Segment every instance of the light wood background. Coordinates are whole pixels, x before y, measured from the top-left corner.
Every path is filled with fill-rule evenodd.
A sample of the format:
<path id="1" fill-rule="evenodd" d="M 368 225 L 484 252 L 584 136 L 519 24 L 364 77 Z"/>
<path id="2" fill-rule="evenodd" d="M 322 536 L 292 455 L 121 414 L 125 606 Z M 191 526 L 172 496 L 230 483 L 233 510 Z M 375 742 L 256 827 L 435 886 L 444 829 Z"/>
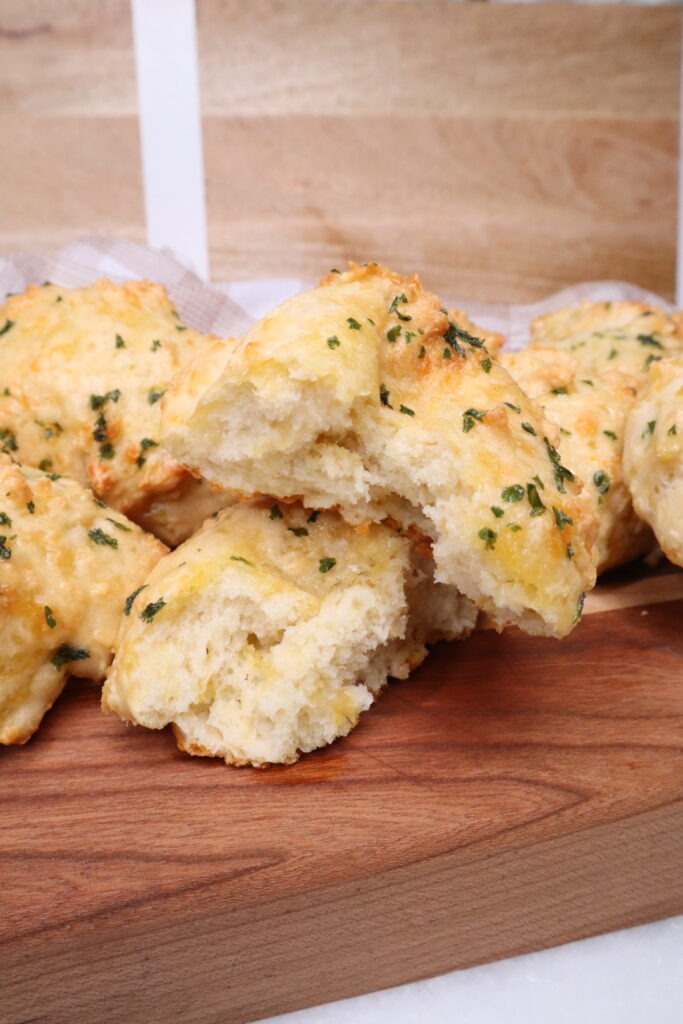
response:
<path id="1" fill-rule="evenodd" d="M 348 257 L 385 260 L 402 270 L 420 269 L 429 285 L 475 298 L 525 301 L 576 280 L 600 277 L 625 278 L 672 297 L 674 287 L 681 7 L 463 4 L 433 0 L 249 0 L 197 0 L 212 277 L 317 275 Z M 45 250 L 94 231 L 145 240 L 130 12 L 128 0 L 0 0 L 0 124 L 5 154 L 0 164 L 0 251 L 29 246 Z"/>

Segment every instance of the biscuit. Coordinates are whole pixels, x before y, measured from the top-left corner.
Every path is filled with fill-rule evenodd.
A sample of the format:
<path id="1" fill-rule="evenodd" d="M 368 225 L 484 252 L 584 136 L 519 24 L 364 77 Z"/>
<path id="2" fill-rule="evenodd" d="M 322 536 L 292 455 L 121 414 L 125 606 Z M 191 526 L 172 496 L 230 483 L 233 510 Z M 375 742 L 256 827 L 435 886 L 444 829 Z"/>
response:
<path id="1" fill-rule="evenodd" d="M 538 317 L 531 324 L 530 345 L 555 348 L 570 352 L 588 372 L 601 372 L 608 369 L 617 369 L 637 377 L 641 382 L 646 378 L 649 367 L 660 359 L 683 350 L 683 320 L 680 314 L 668 315 L 656 305 L 632 301 L 585 302 L 575 307 L 567 307 L 555 312 Z"/>
<path id="2" fill-rule="evenodd" d="M 405 278 L 373 264 L 331 276 L 319 287 L 282 303 L 230 348 L 219 346 L 192 361 L 175 377 L 164 400 L 161 434 L 168 449 L 182 462 L 218 486 L 247 494 L 270 493 L 281 499 L 299 497 L 310 508 L 337 507 L 349 522 L 392 520 L 425 536 L 433 545 L 437 580 L 456 587 L 487 612 L 498 627 L 512 622 L 535 634 L 563 636 L 572 628 L 595 577 L 592 544 L 598 526 L 592 503 L 559 460 L 552 427 L 486 347 L 474 325 L 450 318 L 435 296 L 423 290 L 416 276 Z"/>
<path id="3" fill-rule="evenodd" d="M 160 400 L 173 374 L 188 359 L 214 341 L 181 324 L 162 285 L 140 280 L 121 285 L 102 280 L 89 287 L 70 290 L 49 284 L 29 287 L 24 293 L 9 298 L 0 309 L 3 357 L 0 366 L 0 446 L 24 463 L 72 477 L 92 489 L 102 499 L 173 546 L 191 534 L 207 516 L 230 500 L 194 478 L 160 446 Z"/>
<path id="4" fill-rule="evenodd" d="M 590 378 L 576 359 L 567 352 L 551 348 L 531 347 L 515 353 L 503 353 L 501 361 L 528 395 L 542 405 L 548 417 L 559 427 L 562 458 L 585 486 L 601 522 L 595 545 L 598 555 L 598 573 L 629 561 L 655 546 L 651 531 L 635 513 L 628 489 L 623 479 L 622 458 L 626 421 L 636 394 L 638 379 L 617 370 L 593 371 Z"/>
<path id="5" fill-rule="evenodd" d="M 637 397 L 627 423 L 624 453 L 624 475 L 630 490 L 635 508 L 639 515 L 652 526 L 657 540 L 667 557 L 676 564 L 683 565 L 683 355 L 654 364 L 651 368 L 648 381 Z"/>
<path id="6" fill-rule="evenodd" d="M 0 704 L 0 744 L 24 743 L 38 727 L 43 716 L 58 696 L 70 674 L 101 680 L 112 657 L 114 642 L 127 595 L 137 588 L 167 548 L 157 540 L 146 534 L 119 513 L 102 506 L 91 493 L 69 478 L 54 479 L 38 470 L 18 466 L 6 455 L 0 455 Z"/>
<path id="7" fill-rule="evenodd" d="M 391 675 L 402 678 L 425 657 L 425 642 L 464 635 L 474 627 L 477 609 L 453 589 L 431 583 L 430 559 L 421 558 L 395 530 L 374 523 L 355 530 L 333 512 L 308 512 L 301 506 L 269 502 L 234 506 L 210 521 L 186 543 L 158 563 L 122 624 L 117 653 L 103 691 L 103 707 L 133 722 L 155 729 L 172 722 L 179 747 L 191 754 L 223 757 L 227 763 L 260 765 L 295 762 L 300 753 L 315 749 L 349 733 Z"/>

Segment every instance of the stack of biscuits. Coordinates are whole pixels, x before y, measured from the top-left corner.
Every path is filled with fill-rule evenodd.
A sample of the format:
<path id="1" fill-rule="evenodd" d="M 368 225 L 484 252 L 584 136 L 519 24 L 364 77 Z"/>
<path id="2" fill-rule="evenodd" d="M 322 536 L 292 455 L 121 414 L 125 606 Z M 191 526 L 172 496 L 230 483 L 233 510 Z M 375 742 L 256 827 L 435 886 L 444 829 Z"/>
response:
<path id="1" fill-rule="evenodd" d="M 683 530 L 675 514 L 683 496 L 683 325 L 655 307 L 631 302 L 591 303 L 538 318 L 525 351 L 499 354 L 504 339 L 473 324 L 461 310 L 447 308 L 419 282 L 375 264 L 352 266 L 276 307 L 237 340 L 203 335 L 182 323 L 162 287 L 149 282 L 99 283 L 80 289 L 33 285 L 0 308 L 0 594 L 3 659 L 0 668 L 0 743 L 27 741 L 72 674 L 103 682 L 103 708 L 152 730 L 172 725 L 181 749 L 239 765 L 285 764 L 350 732 L 390 678 L 404 679 L 426 656 L 428 644 L 467 637 L 481 614 L 498 630 L 512 625 L 530 634 L 561 638 L 574 628 L 597 573 L 636 558 L 659 544 L 670 559 L 683 565 Z"/>

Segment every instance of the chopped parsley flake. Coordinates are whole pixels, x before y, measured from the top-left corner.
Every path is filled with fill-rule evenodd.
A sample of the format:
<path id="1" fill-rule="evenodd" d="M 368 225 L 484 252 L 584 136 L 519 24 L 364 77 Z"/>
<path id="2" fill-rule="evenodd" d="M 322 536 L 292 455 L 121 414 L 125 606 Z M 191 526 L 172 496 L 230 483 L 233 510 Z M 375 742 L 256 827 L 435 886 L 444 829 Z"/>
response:
<path id="1" fill-rule="evenodd" d="M 4 560 L 9 560 L 12 554 L 12 550 L 5 544 L 8 538 L 4 535 L 0 535 L 0 558 Z"/>
<path id="2" fill-rule="evenodd" d="M 362 325 L 353 317 L 348 317 L 346 321 L 350 329 L 356 330 L 360 330 Z"/>
<path id="3" fill-rule="evenodd" d="M 96 505 L 101 508 L 106 508 L 108 507 L 106 503 L 101 499 L 95 496 L 94 495 L 93 500 Z"/>
<path id="4" fill-rule="evenodd" d="M 120 334 L 116 334 L 115 341 L 115 346 L 118 350 L 126 347 L 125 341 Z"/>
<path id="5" fill-rule="evenodd" d="M 504 488 L 501 492 L 502 499 L 507 502 L 518 502 L 522 500 L 525 494 L 525 489 L 522 485 L 516 484 Z"/>
<path id="6" fill-rule="evenodd" d="M 106 443 L 101 444 L 99 450 L 99 458 L 102 460 L 109 460 L 113 459 L 115 452 L 113 444 L 109 442 L 104 442 Z"/>
<path id="7" fill-rule="evenodd" d="M 271 520 L 280 519 L 284 519 L 283 514 L 278 504 L 273 504 L 270 509 L 269 513 L 269 517 Z"/>
<path id="8" fill-rule="evenodd" d="M 5 334 L 14 326 L 15 322 L 9 319 L 7 319 L 4 325 L 0 330 L 0 336 Z"/>
<path id="9" fill-rule="evenodd" d="M 532 435 L 536 437 L 536 432 L 533 426 L 527 422 L 522 422 L 521 426 L 523 430 Z"/>
<path id="10" fill-rule="evenodd" d="M 65 665 L 74 661 L 85 660 L 90 657 L 90 652 L 84 648 L 73 647 L 67 644 L 61 644 L 57 649 L 51 659 L 51 663 L 56 669 L 60 669 Z"/>
<path id="11" fill-rule="evenodd" d="M 147 584 L 143 584 L 130 594 L 127 596 L 124 606 L 124 615 L 129 616 L 131 612 L 133 604 L 136 598 L 140 592 L 148 586 Z"/>
<path id="12" fill-rule="evenodd" d="M 157 350 L 161 345 L 161 341 L 158 339 L 156 339 L 152 341 L 152 343 L 149 349 L 153 352 Z"/>
<path id="13" fill-rule="evenodd" d="M 497 533 L 488 527 L 484 527 L 478 531 L 479 538 L 485 541 L 486 549 L 493 550 L 495 547 L 495 543 L 497 539 Z"/>
<path id="14" fill-rule="evenodd" d="M 492 363 L 490 358 L 486 358 L 480 362 L 480 367 L 485 373 L 489 373 L 492 367 Z"/>
<path id="15" fill-rule="evenodd" d="M 504 404 L 518 414 L 521 414 L 521 408 L 511 403 L 506 401 Z"/>
<path id="16" fill-rule="evenodd" d="M 31 499 L 27 504 L 27 509 L 30 514 L 34 514 L 35 512 L 35 505 L 34 503 Z"/>
<path id="17" fill-rule="evenodd" d="M 404 332 L 404 336 L 406 344 L 409 344 L 415 336 L 415 332 L 407 330 Z"/>
<path id="18" fill-rule="evenodd" d="M 519 532 L 522 528 L 519 524 L 515 523 L 510 523 L 512 524 L 508 524 L 508 529 L 509 529 L 514 532 Z"/>
<path id="19" fill-rule="evenodd" d="M 531 514 L 533 516 L 538 516 L 544 513 L 546 508 L 539 495 L 538 490 L 535 484 L 530 482 L 526 485 L 527 497 L 532 509 Z"/>
<path id="20" fill-rule="evenodd" d="M 484 417 L 485 413 L 474 408 L 468 408 L 463 414 L 463 432 L 469 432 L 475 425 L 475 421 L 482 421 Z"/>
<path id="21" fill-rule="evenodd" d="M 553 395 L 568 395 L 568 390 L 566 386 L 559 386 L 550 390 Z"/>
<path id="22" fill-rule="evenodd" d="M 41 471 L 46 472 L 52 467 L 52 459 L 42 459 L 39 463 L 38 467 Z"/>
<path id="23" fill-rule="evenodd" d="M 672 436 L 677 434 L 677 425 L 673 424 L 669 429 L 667 432 L 667 435 Z"/>
<path id="24" fill-rule="evenodd" d="M 594 473 L 593 478 L 594 484 L 598 490 L 599 494 L 604 495 L 610 490 L 610 479 L 608 474 L 604 470 L 599 470 Z"/>
<path id="25" fill-rule="evenodd" d="M 567 480 L 571 482 L 574 480 L 574 474 L 560 463 L 560 456 L 556 449 L 552 446 L 546 437 L 543 438 L 548 456 L 553 466 L 555 481 L 557 488 L 560 493 L 565 493 L 564 481 Z"/>
<path id="26" fill-rule="evenodd" d="M 484 345 L 484 341 L 479 337 L 470 334 L 467 330 L 452 322 L 449 322 L 449 329 L 459 338 L 465 341 L 475 348 L 482 348 Z"/>
<path id="27" fill-rule="evenodd" d="M 657 420 L 652 420 L 648 422 L 646 427 L 641 436 L 644 438 L 653 434 L 656 424 Z"/>
<path id="28" fill-rule="evenodd" d="M 603 433 L 604 435 L 613 440 L 617 440 L 617 436 L 616 433 L 610 430 L 604 430 Z"/>
<path id="29" fill-rule="evenodd" d="M 496 518 L 500 518 L 504 516 L 504 510 L 497 506 L 491 506 L 491 510 L 493 514 Z"/>
<path id="30" fill-rule="evenodd" d="M 94 411 L 100 409 L 108 401 L 118 402 L 121 394 L 120 389 L 114 389 L 102 395 L 91 394 L 89 400 L 90 408 Z"/>
<path id="31" fill-rule="evenodd" d="M 154 389 L 150 389 L 147 396 L 147 400 L 148 404 L 153 405 L 157 403 L 163 396 L 166 392 L 166 389 L 159 391 Z"/>
<path id="32" fill-rule="evenodd" d="M 594 387 L 594 383 L 592 380 L 588 379 L 582 379 L 582 383 L 583 383 L 589 386 Z"/>
<path id="33" fill-rule="evenodd" d="M 638 334 L 637 339 L 642 345 L 654 347 L 663 351 L 664 345 L 652 334 Z"/>
<path id="34" fill-rule="evenodd" d="M 132 528 L 109 517 L 107 517 L 107 521 L 109 522 L 122 532 L 132 532 Z"/>
<path id="35" fill-rule="evenodd" d="M 340 346 L 340 342 L 337 336 L 334 335 L 327 338 L 327 345 L 330 349 L 334 349 Z"/>
<path id="36" fill-rule="evenodd" d="M 585 599 L 585 593 L 581 593 L 577 604 L 577 608 L 574 619 L 574 622 L 578 622 L 581 617 L 583 611 Z"/>
<path id="37" fill-rule="evenodd" d="M 424 358 L 426 354 L 426 350 L 424 346 L 424 345 L 420 347 L 418 354 L 418 359 L 422 359 Z"/>
<path id="38" fill-rule="evenodd" d="M 391 328 L 387 333 L 387 340 L 391 343 L 395 343 L 403 330 L 400 324 Z"/>
<path id="39" fill-rule="evenodd" d="M 231 560 L 242 563 L 252 568 L 256 568 L 256 564 L 248 560 L 241 556 L 236 556 L 232 555 L 234 556 L 230 556 Z"/>
<path id="40" fill-rule="evenodd" d="M 7 513 L 3 511 L 4 512 L 0 512 L 0 525 L 5 525 L 11 527 L 12 523 L 11 519 Z"/>
<path id="41" fill-rule="evenodd" d="M 567 545 L 566 550 L 566 555 L 568 559 L 572 559 L 574 556 L 574 551 L 573 546 L 571 542 L 570 541 Z"/>
<path id="42" fill-rule="evenodd" d="M 536 475 L 532 478 L 540 490 L 545 490 L 545 486 L 541 479 L 539 475 Z"/>
<path id="43" fill-rule="evenodd" d="M 608 360 L 612 360 L 617 357 L 618 353 L 618 351 L 616 348 L 612 348 L 608 356 Z"/>
<path id="44" fill-rule="evenodd" d="M 401 404 L 399 408 L 400 413 L 402 413 L 411 416 L 411 417 L 415 415 L 414 410 L 402 404 Z"/>
<path id="45" fill-rule="evenodd" d="M 398 308 L 399 303 L 406 303 L 409 301 L 404 293 L 398 296 L 395 296 L 389 308 L 390 313 L 394 312 L 399 319 L 406 322 L 412 320 L 411 316 L 400 312 Z"/>
<path id="46" fill-rule="evenodd" d="M 448 359 L 450 360 L 452 358 L 450 349 L 446 347 L 443 351 L 442 356 L 444 359 Z"/>
<path id="47" fill-rule="evenodd" d="M 309 536 L 309 530 L 305 527 L 289 527 L 288 530 L 298 537 Z"/>
<path id="48" fill-rule="evenodd" d="M 3 428 L 0 432 L 0 450 L 5 453 L 14 452 L 18 450 L 18 447 L 15 434 L 10 428 Z"/>
<path id="49" fill-rule="evenodd" d="M 563 530 L 566 524 L 573 525 L 573 521 L 571 517 L 566 514 L 563 510 L 553 506 L 553 512 L 558 529 Z"/>
<path id="50" fill-rule="evenodd" d="M 319 572 L 324 574 L 329 572 L 337 564 L 335 558 L 329 557 L 324 557 L 319 560 Z"/>
<path id="51" fill-rule="evenodd" d="M 56 628 L 57 622 L 50 607 L 45 605 L 43 610 L 46 623 L 50 629 Z"/>
<path id="52" fill-rule="evenodd" d="M 464 349 L 459 343 L 458 338 L 460 335 L 459 329 L 455 323 L 449 322 L 446 330 L 443 336 L 446 343 L 450 346 L 460 355 L 464 358 L 466 358 L 467 354 Z"/>
<path id="53" fill-rule="evenodd" d="M 99 545 L 108 546 L 115 548 L 118 548 L 118 540 L 105 533 L 101 528 L 96 527 L 88 531 L 88 537 L 95 543 Z"/>
<path id="54" fill-rule="evenodd" d="M 181 332 L 188 330 L 187 326 L 181 325 L 176 325 L 175 327 L 176 331 Z"/>
<path id="55" fill-rule="evenodd" d="M 316 522 L 320 514 L 320 510 L 313 510 L 307 519 L 307 522 L 312 523 Z"/>
<path id="56" fill-rule="evenodd" d="M 156 601 L 147 604 L 140 614 L 140 619 L 146 622 L 151 622 L 161 609 L 166 606 L 166 602 L 162 597 Z"/>
<path id="57" fill-rule="evenodd" d="M 646 358 L 644 365 L 644 369 L 648 369 L 651 364 L 656 361 L 661 361 L 662 356 L 651 354 Z"/>
<path id="58" fill-rule="evenodd" d="M 390 394 L 389 391 L 383 383 L 380 384 L 379 395 L 381 404 L 386 407 L 391 408 L 393 407 L 390 405 L 389 398 Z"/>
<path id="59" fill-rule="evenodd" d="M 92 433 L 95 441 L 104 442 L 107 440 L 107 428 L 106 419 L 103 411 L 100 411 L 97 417 L 95 426 Z"/>

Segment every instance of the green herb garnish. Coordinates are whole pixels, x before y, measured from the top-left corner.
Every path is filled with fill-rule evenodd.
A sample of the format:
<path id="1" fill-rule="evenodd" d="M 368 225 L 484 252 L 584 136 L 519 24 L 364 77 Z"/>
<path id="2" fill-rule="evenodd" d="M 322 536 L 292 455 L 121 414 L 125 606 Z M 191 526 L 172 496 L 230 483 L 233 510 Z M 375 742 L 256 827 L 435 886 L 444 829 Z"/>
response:
<path id="1" fill-rule="evenodd" d="M 162 597 L 156 601 L 147 604 L 140 614 L 140 619 L 146 622 L 151 622 L 153 619 L 162 608 L 166 606 L 166 602 Z"/>
<path id="2" fill-rule="evenodd" d="M 61 644 L 57 649 L 51 659 L 51 663 L 56 669 L 60 669 L 65 665 L 74 661 L 85 660 L 90 657 L 90 652 L 84 648 L 73 647 L 67 644 Z"/>
<path id="3" fill-rule="evenodd" d="M 532 425 L 527 422 L 522 422 L 521 426 L 523 430 L 532 435 L 536 437 L 536 431 Z"/>
<path id="4" fill-rule="evenodd" d="M 101 528 L 96 527 L 88 531 L 88 537 L 95 543 L 99 545 L 108 546 L 114 548 L 118 548 L 118 540 L 105 533 Z"/>
<path id="5" fill-rule="evenodd" d="M 278 504 L 273 504 L 270 509 L 269 516 L 270 520 L 280 519 L 284 519 L 283 514 Z"/>
<path id="6" fill-rule="evenodd" d="M 166 389 L 159 391 L 154 389 L 150 389 L 147 396 L 147 400 L 148 404 L 153 405 L 157 403 L 163 396 L 166 392 Z"/>
<path id="7" fill-rule="evenodd" d="M 362 325 L 353 317 L 348 317 L 346 321 L 350 329 L 360 330 Z"/>
<path id="8" fill-rule="evenodd" d="M 617 436 L 616 433 L 610 430 L 604 430 L 603 433 L 604 435 L 613 440 L 617 440 Z"/>
<path id="9" fill-rule="evenodd" d="M 411 417 L 415 415 L 414 410 L 402 404 L 401 404 L 399 408 L 400 413 L 402 413 L 411 416 Z"/>
<path id="10" fill-rule="evenodd" d="M 497 533 L 488 527 L 484 527 L 478 531 L 478 537 L 485 541 L 485 545 L 486 549 L 493 550 L 497 539 Z"/>
<path id="11" fill-rule="evenodd" d="M 539 495 L 536 485 L 528 482 L 526 488 L 528 500 L 532 508 L 531 515 L 536 516 L 543 514 L 546 508 Z"/>
<path id="12" fill-rule="evenodd" d="M 9 319 L 7 319 L 4 325 L 0 330 L 0 336 L 5 334 L 14 326 L 15 322 Z"/>
<path id="13" fill-rule="evenodd" d="M 379 395 L 381 404 L 386 407 L 392 408 L 389 401 L 390 392 L 383 383 L 380 384 Z"/>
<path id="14" fill-rule="evenodd" d="M 120 334 L 116 334 L 115 339 L 115 346 L 118 350 L 126 347 L 125 341 Z"/>
<path id="15" fill-rule="evenodd" d="M 573 525 L 573 521 L 571 517 L 566 514 L 563 510 L 553 506 L 553 512 L 558 529 L 563 530 L 566 524 Z"/>
<path id="16" fill-rule="evenodd" d="M 493 514 L 496 518 L 500 518 L 504 516 L 504 510 L 497 506 L 491 506 L 491 510 Z"/>
<path id="17" fill-rule="evenodd" d="M 327 338 L 327 344 L 330 349 L 334 349 L 340 346 L 340 342 L 337 336 L 334 335 Z"/>
<path id="18" fill-rule="evenodd" d="M 4 560 L 9 560 L 12 554 L 12 550 L 7 546 L 6 542 L 8 538 L 4 535 L 0 535 L 0 558 Z"/>
<path id="19" fill-rule="evenodd" d="M 513 503 L 521 501 L 525 494 L 525 489 L 522 485 L 516 484 L 517 485 L 512 485 L 505 488 L 501 491 L 501 496 L 504 501 Z"/>
<path id="20" fill-rule="evenodd" d="M 241 556 L 233 556 L 235 555 L 231 556 L 230 555 L 230 559 L 244 564 L 250 567 L 255 568 L 257 567 L 256 564 L 248 560 Z"/>
<path id="21" fill-rule="evenodd" d="M 324 557 L 319 560 L 319 572 L 324 574 L 329 572 L 336 564 L 336 559 L 331 557 Z"/>
<path id="22" fill-rule="evenodd" d="M 664 346 L 659 340 L 655 338 L 654 334 L 638 334 L 637 339 L 642 345 L 654 347 L 661 350 L 664 350 Z"/>
<path id="23" fill-rule="evenodd" d="M 127 596 L 124 606 L 124 615 L 129 616 L 131 612 L 133 604 L 136 598 L 140 592 L 148 586 L 147 584 L 143 584 L 130 594 Z"/>
<path id="24" fill-rule="evenodd" d="M 309 530 L 305 527 L 289 527 L 288 530 L 298 537 L 309 536 Z"/>
<path id="25" fill-rule="evenodd" d="M 102 395 L 91 394 L 89 400 L 90 408 L 94 411 L 99 409 L 108 401 L 118 402 L 121 394 L 120 389 L 114 389 Z"/>
<path id="26" fill-rule="evenodd" d="M 401 333 L 402 329 L 400 324 L 391 328 L 387 333 L 387 340 L 391 343 L 395 343 Z"/>
<path id="27" fill-rule="evenodd" d="M 44 609 L 44 614 L 45 620 L 49 628 L 53 629 L 57 626 L 57 622 L 50 607 L 45 604 Z"/>
<path id="28" fill-rule="evenodd" d="M 608 474 L 602 470 L 597 470 L 593 476 L 593 481 L 600 494 L 603 495 L 609 491 L 610 487 L 610 479 Z"/>

